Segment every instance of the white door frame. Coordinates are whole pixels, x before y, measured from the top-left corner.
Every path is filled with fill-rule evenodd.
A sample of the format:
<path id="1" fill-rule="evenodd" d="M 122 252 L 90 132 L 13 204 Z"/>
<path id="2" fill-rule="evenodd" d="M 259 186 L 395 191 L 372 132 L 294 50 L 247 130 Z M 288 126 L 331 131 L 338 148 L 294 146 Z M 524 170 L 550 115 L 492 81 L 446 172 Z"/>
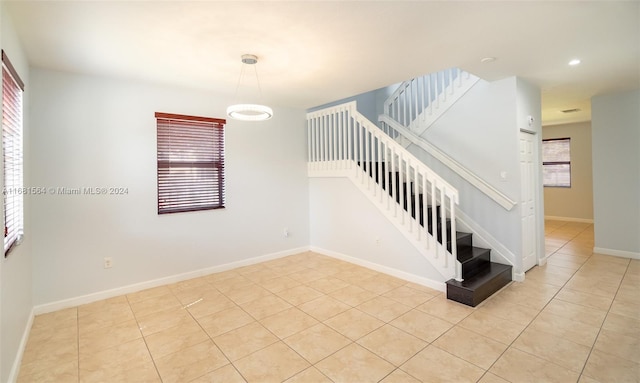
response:
<path id="1" fill-rule="evenodd" d="M 536 265 L 543 265 L 546 263 L 544 239 L 544 206 L 543 197 L 541 152 L 542 148 L 541 141 L 541 135 L 535 131 L 521 128 L 519 132 L 531 135 L 533 139 L 533 146 L 532 151 L 534 164 L 532 189 L 534 194 L 533 199 L 534 206 L 535 232 L 534 244 L 536 256 Z M 522 268 L 520 271 L 522 279 L 524 281 L 524 264 L 521 264 Z"/>

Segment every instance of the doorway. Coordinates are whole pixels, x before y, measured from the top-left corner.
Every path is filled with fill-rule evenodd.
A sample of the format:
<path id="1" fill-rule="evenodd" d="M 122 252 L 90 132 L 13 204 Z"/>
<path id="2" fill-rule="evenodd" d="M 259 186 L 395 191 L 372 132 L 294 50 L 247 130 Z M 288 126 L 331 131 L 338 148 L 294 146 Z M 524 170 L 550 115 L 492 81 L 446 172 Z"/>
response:
<path id="1" fill-rule="evenodd" d="M 537 173 L 538 165 L 536 159 L 536 134 L 525 131 L 520 131 L 520 163 L 521 185 L 520 210 L 521 216 L 522 254 L 522 272 L 525 272 L 538 263 L 536 245 L 538 237 L 536 221 L 536 215 L 537 209 L 536 205 Z"/>

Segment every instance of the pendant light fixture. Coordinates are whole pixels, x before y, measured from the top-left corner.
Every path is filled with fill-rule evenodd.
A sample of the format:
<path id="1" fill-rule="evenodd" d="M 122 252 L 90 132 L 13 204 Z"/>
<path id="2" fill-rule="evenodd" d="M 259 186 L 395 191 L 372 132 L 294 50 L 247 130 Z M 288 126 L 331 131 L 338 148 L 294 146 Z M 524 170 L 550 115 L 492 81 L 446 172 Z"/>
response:
<path id="1" fill-rule="evenodd" d="M 270 119 L 273 115 L 273 110 L 269 107 L 264 105 L 252 103 L 241 103 L 232 105 L 227 108 L 227 115 L 233 119 L 247 121 L 261 121 Z M 262 94 L 258 77 L 257 70 L 255 65 L 258 60 L 257 56 L 250 54 L 241 55 L 242 67 L 236 90 L 235 98 L 238 99 L 238 91 L 245 73 L 245 68 L 249 66 L 253 66 L 258 91 L 258 95 L 261 100 Z"/>

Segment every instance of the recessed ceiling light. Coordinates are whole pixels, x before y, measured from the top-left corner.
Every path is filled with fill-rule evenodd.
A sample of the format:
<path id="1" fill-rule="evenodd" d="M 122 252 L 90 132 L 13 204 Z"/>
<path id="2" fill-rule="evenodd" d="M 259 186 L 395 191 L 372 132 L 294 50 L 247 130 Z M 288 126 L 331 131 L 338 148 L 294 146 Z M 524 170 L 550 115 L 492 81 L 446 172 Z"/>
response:
<path id="1" fill-rule="evenodd" d="M 568 65 L 573 66 L 575 66 L 581 63 L 581 60 L 577 59 L 571 59 L 573 60 L 569 61 Z"/>
<path id="2" fill-rule="evenodd" d="M 485 57 L 480 60 L 481 63 L 488 63 L 496 61 L 496 58 L 494 57 Z"/>

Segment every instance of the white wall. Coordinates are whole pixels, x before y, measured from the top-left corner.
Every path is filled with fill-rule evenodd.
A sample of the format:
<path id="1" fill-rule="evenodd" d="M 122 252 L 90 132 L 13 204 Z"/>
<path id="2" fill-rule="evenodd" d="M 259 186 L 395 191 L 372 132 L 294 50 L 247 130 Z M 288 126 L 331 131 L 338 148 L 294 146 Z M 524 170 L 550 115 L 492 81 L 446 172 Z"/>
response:
<path id="1" fill-rule="evenodd" d="M 593 220 L 593 191 L 591 122 L 582 122 L 578 123 L 554 125 L 543 127 L 543 139 L 562 138 L 570 138 L 571 162 L 571 188 L 544 187 L 544 198 L 545 216 L 560 217 L 571 219 L 588 220 Z"/>
<path id="2" fill-rule="evenodd" d="M 431 265 L 406 239 L 396 228 L 362 193 L 348 178 L 311 178 L 310 183 L 310 207 L 311 245 L 399 271 L 424 279 L 423 283 L 441 283 L 445 280 Z"/>
<path id="3" fill-rule="evenodd" d="M 38 197 L 33 203 L 34 301 L 38 305 L 237 261 L 309 245 L 308 182 L 306 175 L 305 114 L 303 110 L 274 107 L 275 117 L 267 122 L 245 123 L 229 120 L 226 129 L 226 209 L 158 216 L 156 208 L 156 132 L 154 111 L 217 117 L 225 117 L 226 101 L 210 93 L 149 85 L 136 82 L 34 69 L 32 73 L 32 129 L 30 162 L 34 164 L 31 180 L 33 185 L 48 187 L 128 187 L 128 194 L 123 196 L 49 195 Z M 103 257 L 113 257 L 113 269 L 103 269 Z M 285 239 L 282 233 L 287 226 L 291 234 Z"/>
<path id="4" fill-rule="evenodd" d="M 30 214 L 33 210 L 31 198 L 27 196 L 24 201 L 25 205 L 25 235 L 23 243 L 13 249 L 8 258 L 0 257 L 0 381 L 5 382 L 9 379 L 13 366 L 17 363 L 16 359 L 22 338 L 31 317 L 32 303 L 32 261 L 31 250 L 34 239 L 33 222 Z M 29 155 L 29 148 L 26 143 L 32 135 L 29 122 L 29 113 L 30 107 L 29 98 L 32 94 L 32 90 L 28 64 L 15 33 L 11 20 L 4 8 L 4 4 L 0 4 L 1 46 L 11 61 L 16 70 L 25 84 L 24 100 L 24 126 L 25 158 Z M 33 164 L 26 159 L 25 164 L 25 186 L 29 185 L 29 180 Z"/>
<path id="5" fill-rule="evenodd" d="M 595 245 L 597 251 L 640 258 L 640 97 L 639 90 L 597 96 L 592 98 L 593 197 L 594 205 Z"/>

